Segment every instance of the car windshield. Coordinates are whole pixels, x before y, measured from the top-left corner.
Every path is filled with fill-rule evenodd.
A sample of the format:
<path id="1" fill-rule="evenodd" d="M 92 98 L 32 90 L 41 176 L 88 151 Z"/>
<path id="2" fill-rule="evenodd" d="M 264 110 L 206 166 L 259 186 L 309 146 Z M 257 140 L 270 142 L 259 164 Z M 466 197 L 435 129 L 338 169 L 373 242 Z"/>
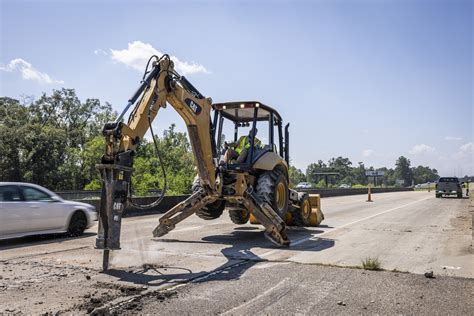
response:
<path id="1" fill-rule="evenodd" d="M 456 178 L 441 178 L 440 177 L 439 182 L 453 182 L 457 183 L 458 181 L 458 179 Z"/>

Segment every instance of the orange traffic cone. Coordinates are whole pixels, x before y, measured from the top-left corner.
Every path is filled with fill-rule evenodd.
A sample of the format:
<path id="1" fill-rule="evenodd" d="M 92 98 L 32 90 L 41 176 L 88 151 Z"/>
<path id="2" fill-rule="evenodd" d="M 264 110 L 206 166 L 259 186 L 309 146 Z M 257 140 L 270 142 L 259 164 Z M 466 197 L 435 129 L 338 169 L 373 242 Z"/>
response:
<path id="1" fill-rule="evenodd" d="M 371 198 L 371 188 L 372 187 L 368 186 L 368 200 L 365 202 L 373 202 L 373 200 Z"/>

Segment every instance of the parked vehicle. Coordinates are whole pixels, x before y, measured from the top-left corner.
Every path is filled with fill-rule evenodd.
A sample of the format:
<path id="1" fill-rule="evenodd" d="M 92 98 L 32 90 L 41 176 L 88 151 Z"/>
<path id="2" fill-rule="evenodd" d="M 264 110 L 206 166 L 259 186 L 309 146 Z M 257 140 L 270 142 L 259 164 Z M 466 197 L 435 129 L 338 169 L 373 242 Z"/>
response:
<path id="1" fill-rule="evenodd" d="M 351 188 L 351 186 L 347 184 L 341 184 L 339 187 L 340 189 L 344 189 Z"/>
<path id="2" fill-rule="evenodd" d="M 312 185 L 310 183 L 306 182 L 301 182 L 296 185 L 296 189 L 311 189 L 312 187 Z"/>
<path id="3" fill-rule="evenodd" d="M 54 193 L 41 186 L 28 183 L 0 182 L 0 239 L 14 238 L 23 236 L 53 233 L 66 232 L 71 236 L 78 236 L 82 235 L 85 229 L 91 227 L 97 219 L 97 213 L 94 206 L 84 203 L 64 200 Z"/>
<path id="4" fill-rule="evenodd" d="M 458 198 L 462 198 L 462 186 L 457 177 L 441 177 L 437 182 L 435 188 L 435 194 L 436 198 L 440 198 L 444 195 L 457 195 Z"/>

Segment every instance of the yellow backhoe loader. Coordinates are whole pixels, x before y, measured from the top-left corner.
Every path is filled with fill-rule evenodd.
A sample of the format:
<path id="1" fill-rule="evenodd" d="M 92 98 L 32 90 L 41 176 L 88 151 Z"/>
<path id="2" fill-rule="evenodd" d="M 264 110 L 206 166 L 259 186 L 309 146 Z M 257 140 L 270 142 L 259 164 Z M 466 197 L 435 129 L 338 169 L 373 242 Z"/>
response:
<path id="1" fill-rule="evenodd" d="M 120 249 L 120 239 L 121 221 L 125 206 L 129 203 L 133 203 L 131 191 L 131 178 L 135 150 L 149 129 L 154 137 L 152 123 L 160 109 L 166 108 L 168 104 L 177 112 L 185 122 L 194 155 L 198 173 L 193 184 L 191 196 L 168 211 L 159 220 L 159 225 L 152 231 L 155 237 L 163 236 L 175 228 L 176 224 L 194 214 L 207 221 L 220 217 L 226 209 L 235 224 L 253 223 L 263 225 L 266 237 L 277 246 L 290 246 L 286 231 L 286 225 L 317 226 L 324 217 L 320 210 L 318 197 L 296 192 L 289 188 L 288 174 L 289 154 L 289 123 L 284 128 L 281 116 L 272 108 L 256 101 L 233 102 L 213 104 L 211 99 L 203 96 L 187 79 L 176 72 L 172 61 L 167 54 L 161 57 L 152 56 L 148 62 L 141 84 L 123 111 L 114 122 L 106 124 L 103 131 L 106 141 L 106 149 L 101 163 L 97 167 L 101 174 L 102 190 L 99 214 L 99 225 L 96 248 L 104 250 L 103 269 L 107 270 L 110 250 Z M 231 150 L 224 139 L 224 128 L 231 128 L 236 155 L 225 155 L 226 150 Z M 267 129 L 268 135 L 258 141 L 257 126 Z M 127 123 L 123 121 L 125 114 L 134 105 Z M 161 198 L 147 207 L 156 206 L 167 191 L 164 186 Z M 244 138 L 243 131 L 248 133 Z"/>

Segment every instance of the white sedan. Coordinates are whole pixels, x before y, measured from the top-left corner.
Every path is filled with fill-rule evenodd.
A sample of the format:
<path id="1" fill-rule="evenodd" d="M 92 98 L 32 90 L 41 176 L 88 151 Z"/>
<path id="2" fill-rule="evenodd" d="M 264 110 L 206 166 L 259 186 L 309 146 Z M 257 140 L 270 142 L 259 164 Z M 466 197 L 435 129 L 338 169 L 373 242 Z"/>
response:
<path id="1" fill-rule="evenodd" d="M 296 185 L 296 189 L 311 189 L 312 187 L 311 183 L 305 182 L 301 182 Z"/>
<path id="2" fill-rule="evenodd" d="M 0 182 L 0 239 L 15 238 L 30 235 L 45 234 L 62 232 L 66 232 L 71 236 L 78 236 L 82 235 L 85 229 L 91 227 L 97 219 L 97 213 L 94 206 L 84 203 L 64 200 L 54 193 L 40 186 L 28 183 Z"/>

